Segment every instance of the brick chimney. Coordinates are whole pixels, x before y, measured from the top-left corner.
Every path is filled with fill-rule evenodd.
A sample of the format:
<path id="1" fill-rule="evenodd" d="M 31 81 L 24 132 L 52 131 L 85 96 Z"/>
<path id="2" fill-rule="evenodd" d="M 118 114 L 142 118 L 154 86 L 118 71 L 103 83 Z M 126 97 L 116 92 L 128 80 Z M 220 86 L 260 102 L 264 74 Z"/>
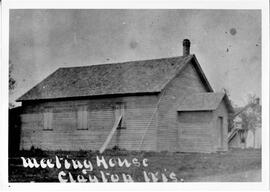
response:
<path id="1" fill-rule="evenodd" d="M 190 44 L 191 44 L 189 40 L 190 39 L 184 39 L 183 42 L 183 56 L 186 56 L 190 54 Z"/>

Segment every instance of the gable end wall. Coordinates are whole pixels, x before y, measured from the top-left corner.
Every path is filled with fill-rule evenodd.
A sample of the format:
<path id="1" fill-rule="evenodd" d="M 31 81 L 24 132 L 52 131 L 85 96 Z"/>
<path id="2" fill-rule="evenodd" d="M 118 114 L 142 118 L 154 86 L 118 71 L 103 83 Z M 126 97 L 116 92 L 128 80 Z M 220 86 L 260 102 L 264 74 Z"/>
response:
<path id="1" fill-rule="evenodd" d="M 162 96 L 161 101 L 159 106 L 158 115 L 158 126 L 157 135 L 158 133 L 157 150 L 160 151 L 179 151 L 179 144 L 178 131 L 179 131 L 177 123 L 177 111 L 178 105 L 187 95 L 187 98 L 190 94 L 204 92 L 208 92 L 206 86 L 202 82 L 191 60 L 180 73 L 167 85 L 160 95 Z"/>

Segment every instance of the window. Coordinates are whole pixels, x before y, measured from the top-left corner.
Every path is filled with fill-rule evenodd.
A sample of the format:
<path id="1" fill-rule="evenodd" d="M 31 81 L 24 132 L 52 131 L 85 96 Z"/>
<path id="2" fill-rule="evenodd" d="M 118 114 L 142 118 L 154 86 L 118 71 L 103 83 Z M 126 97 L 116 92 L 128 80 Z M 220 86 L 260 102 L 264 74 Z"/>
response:
<path id="1" fill-rule="evenodd" d="M 122 103 L 116 103 L 115 110 L 115 120 L 117 119 L 122 115 L 121 121 L 120 121 L 118 126 L 117 129 L 126 129 L 125 118 L 125 105 Z"/>
<path id="2" fill-rule="evenodd" d="M 52 129 L 53 112 L 50 110 L 49 111 L 45 111 L 43 115 L 44 125 L 43 130 L 46 130 L 51 131 Z"/>
<path id="3" fill-rule="evenodd" d="M 88 112 L 86 108 L 84 107 L 80 107 L 77 113 L 77 129 L 80 130 L 88 130 Z"/>

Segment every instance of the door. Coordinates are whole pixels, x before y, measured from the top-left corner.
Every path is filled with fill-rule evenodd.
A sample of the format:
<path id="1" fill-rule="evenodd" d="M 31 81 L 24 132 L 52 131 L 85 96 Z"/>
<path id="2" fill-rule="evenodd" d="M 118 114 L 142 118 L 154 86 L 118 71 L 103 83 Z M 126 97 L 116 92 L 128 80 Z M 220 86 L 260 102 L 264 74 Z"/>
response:
<path id="1" fill-rule="evenodd" d="M 224 138 L 223 127 L 223 117 L 221 116 L 218 117 L 218 123 L 217 121 L 218 126 L 218 130 L 220 138 L 219 141 L 220 143 L 219 144 L 222 149 L 223 147 Z"/>

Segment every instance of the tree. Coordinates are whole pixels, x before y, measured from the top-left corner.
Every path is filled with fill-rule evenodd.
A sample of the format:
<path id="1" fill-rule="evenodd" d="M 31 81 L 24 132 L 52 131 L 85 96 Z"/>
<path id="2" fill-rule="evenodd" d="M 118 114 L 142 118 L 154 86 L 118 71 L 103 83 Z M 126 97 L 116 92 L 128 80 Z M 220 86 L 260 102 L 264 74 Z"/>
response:
<path id="1" fill-rule="evenodd" d="M 12 94 L 12 91 L 15 89 L 16 83 L 15 79 L 12 77 L 13 67 L 13 63 L 12 65 L 11 61 L 9 61 L 9 94 Z M 13 108 L 14 106 L 15 105 L 9 102 L 9 108 Z"/>
<path id="2" fill-rule="evenodd" d="M 248 103 L 249 104 L 245 105 L 249 107 L 241 113 L 242 124 L 242 128 L 246 131 L 244 132 L 252 131 L 254 138 L 253 144 L 255 145 L 255 133 L 257 128 L 261 127 L 261 106 L 259 102 L 259 98 L 256 97 L 256 95 L 248 95 Z"/>

